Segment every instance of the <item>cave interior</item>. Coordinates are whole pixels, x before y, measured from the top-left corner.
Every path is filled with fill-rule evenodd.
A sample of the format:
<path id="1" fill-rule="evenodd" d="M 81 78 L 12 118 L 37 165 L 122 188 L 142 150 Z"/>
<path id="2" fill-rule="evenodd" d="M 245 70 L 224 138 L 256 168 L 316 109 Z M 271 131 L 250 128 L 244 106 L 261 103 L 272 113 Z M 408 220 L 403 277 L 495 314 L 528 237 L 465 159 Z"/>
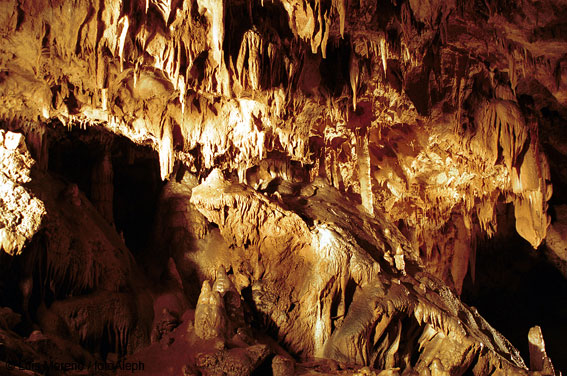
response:
<path id="1" fill-rule="evenodd" d="M 481 376 L 485 375 L 558 376 L 567 372 L 567 0 L 120 0 L 2 0 L 0 8 L 0 375 L 19 375 L 278 375 Z"/>

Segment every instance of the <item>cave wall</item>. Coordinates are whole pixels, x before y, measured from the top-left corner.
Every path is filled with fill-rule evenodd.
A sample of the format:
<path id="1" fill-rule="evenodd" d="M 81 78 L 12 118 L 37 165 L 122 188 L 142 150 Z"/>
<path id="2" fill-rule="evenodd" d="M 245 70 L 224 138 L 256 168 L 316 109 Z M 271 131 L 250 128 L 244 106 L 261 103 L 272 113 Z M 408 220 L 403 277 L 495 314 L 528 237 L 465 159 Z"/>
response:
<path id="1" fill-rule="evenodd" d="M 138 143 L 151 145 L 158 151 L 162 180 L 170 177 L 176 162 L 201 175 L 214 166 L 237 172 L 241 182 L 248 178 L 246 171 L 277 153 L 307 166 L 309 177 L 324 176 L 341 191 L 359 193 L 367 212 L 378 206 L 403 227 L 434 272 L 460 290 L 477 236 L 491 236 L 495 231 L 494 207 L 497 202 L 514 202 L 517 232 L 537 248 L 545 238 L 550 219 L 546 213 L 552 192 L 550 175 L 561 174 L 559 165 L 550 171 L 547 154 L 563 160 L 564 153 L 556 140 L 565 136 L 559 123 L 564 118 L 565 88 L 561 2 L 435 2 L 408 2 L 288 1 L 275 2 L 231 1 L 154 2 L 120 1 L 102 4 L 86 1 L 67 3 L 6 1 L 2 5 L 2 84 L 3 118 L 35 136 L 31 149 L 41 150 L 43 126 L 55 118 L 69 127 L 99 124 Z M 286 173 L 275 166 L 268 168 L 270 174 Z"/>
<path id="2" fill-rule="evenodd" d="M 533 248 L 538 248 L 565 274 L 566 1 L 162 0 L 94 2 L 90 1 L 7 1 L 0 3 L 0 116 L 3 129 L 22 133 L 40 173 L 64 175 L 76 184 L 62 196 L 81 201 L 82 190 L 115 244 L 104 249 L 128 249 L 153 279 L 180 274 L 177 288 L 183 290 L 193 305 L 204 280 L 215 281 L 218 266 L 223 264 L 241 293 L 261 279 L 265 269 L 278 270 L 272 257 L 283 257 L 289 249 L 267 254 L 280 243 L 294 244 L 304 260 L 326 247 L 313 244 L 319 224 L 311 221 L 327 221 L 350 233 L 358 233 L 334 211 L 330 217 L 305 209 L 295 198 L 321 200 L 309 205 L 323 206 L 327 188 L 335 190 L 356 210 L 346 215 L 361 216 L 390 234 L 362 237 L 361 252 L 375 261 L 384 258 L 394 274 L 405 270 L 406 259 L 460 294 L 467 278 L 474 284 L 478 245 L 502 232 L 498 209 L 509 204 L 505 222 Z M 323 298 L 312 296 L 317 312 L 305 311 L 294 297 L 277 308 L 256 308 L 293 353 L 324 355 L 333 346 L 323 346 L 343 323 L 332 323 Z M 18 254 L 38 230 L 43 209 L 38 202 L 28 227 L 15 227 L 7 214 L 0 243 L 7 254 Z M 373 282 L 374 261 L 346 267 L 354 255 L 343 255 L 335 274 L 351 275 L 361 289 Z M 251 220 L 267 210 L 285 218 L 283 239 L 256 239 L 250 234 L 271 233 L 271 224 Z M 315 328 L 284 326 L 281 315 L 297 305 L 298 317 L 319 317 Z M 315 291 L 326 291 L 332 302 L 347 287 L 319 280 Z M 224 179 L 247 187 L 227 204 Z M 218 179 L 217 196 L 205 194 L 197 185 Z M 281 287 L 275 276 L 268 290 L 302 291 L 299 283 Z M 136 157 L 133 147 L 113 138 L 124 137 L 146 151 Z M 4 204 L 16 218 L 23 203 Z M 137 312 L 141 302 L 116 303 Z M 253 202 L 264 209 L 249 210 L 240 200 Z M 310 332 L 313 342 L 295 342 Z M 143 282 L 126 282 L 129 290 Z M 289 269 L 304 267 L 289 260 Z M 138 197 L 129 193 L 145 186 Z M 88 288 L 96 291 L 97 283 L 85 283 Z"/>

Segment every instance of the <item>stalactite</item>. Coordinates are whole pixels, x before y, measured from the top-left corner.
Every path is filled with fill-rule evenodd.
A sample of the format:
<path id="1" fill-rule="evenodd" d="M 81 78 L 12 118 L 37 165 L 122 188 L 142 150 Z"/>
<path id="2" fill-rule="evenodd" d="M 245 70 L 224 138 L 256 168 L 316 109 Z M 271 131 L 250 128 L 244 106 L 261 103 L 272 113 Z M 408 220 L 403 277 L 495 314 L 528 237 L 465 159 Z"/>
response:
<path id="1" fill-rule="evenodd" d="M 269 42 L 266 50 L 269 63 L 269 87 L 276 86 L 276 83 L 280 81 L 281 62 L 281 58 L 278 53 L 278 50 L 275 44 Z M 276 112 L 279 113 L 279 110 Z"/>
<path id="2" fill-rule="evenodd" d="M 161 138 L 159 142 L 159 151 L 160 169 L 161 179 L 166 180 L 169 176 L 173 170 L 174 161 L 173 148 L 173 139 L 172 130 L 171 119 L 167 118 L 164 121 Z"/>
<path id="3" fill-rule="evenodd" d="M 557 53 L 547 54 L 535 46 L 539 36 L 530 36 L 534 41 L 522 41 L 522 33 L 507 35 L 519 40 L 514 46 L 528 46 L 538 52 L 537 64 L 527 49 L 514 48 L 488 23 L 482 27 L 465 15 L 453 18 L 451 5 L 436 2 L 392 1 L 393 6 L 360 0 L 349 9 L 348 0 L 277 1 L 261 10 L 257 1 L 197 0 L 197 1 L 153 0 L 119 3 L 101 2 L 88 9 L 83 1 L 73 5 L 86 12 L 60 30 L 54 22 L 48 30 L 50 5 L 36 15 L 42 30 L 38 43 L 20 37 L 27 32 L 31 17 L 28 2 L 15 6 L 4 46 L 0 90 L 9 117 L 20 111 L 43 115 L 47 124 L 59 126 L 56 115 L 69 130 L 96 123 L 137 143 L 158 148 L 160 177 L 168 180 L 177 161 L 195 161 L 193 167 L 198 175 L 213 168 L 221 175 L 233 173 L 261 192 L 259 203 L 278 207 L 267 216 L 250 201 L 258 192 L 248 190 L 241 196 L 233 194 L 244 187 L 233 185 L 218 215 L 214 232 L 227 241 L 254 233 L 270 216 L 293 217 L 301 211 L 296 229 L 321 225 L 362 224 L 355 238 L 341 246 L 348 251 L 371 244 L 372 258 L 384 263 L 379 271 L 357 264 L 362 256 L 348 254 L 355 278 L 343 269 L 332 275 L 343 280 L 328 282 L 325 268 L 316 262 L 342 263 L 328 257 L 312 257 L 313 244 L 295 253 L 297 245 L 276 239 L 256 249 L 257 244 L 242 242 L 255 259 L 244 279 L 272 279 L 276 268 L 259 269 L 279 257 L 278 267 L 300 253 L 303 262 L 312 266 L 317 279 L 311 286 L 341 284 L 324 292 L 335 296 L 330 303 L 326 295 L 309 300 L 309 312 L 298 302 L 283 301 L 280 307 L 269 312 L 279 334 L 293 336 L 291 349 L 311 356 L 315 341 L 316 353 L 345 319 L 330 322 L 331 305 L 340 317 L 352 310 L 347 301 L 354 285 L 364 287 L 360 280 L 386 277 L 392 286 L 404 286 L 382 307 L 393 315 L 398 310 L 390 328 L 376 330 L 376 340 L 387 337 L 382 349 L 393 368 L 392 354 L 406 345 L 406 321 L 395 322 L 415 307 L 415 319 L 439 332 L 437 341 L 464 317 L 439 303 L 433 289 L 410 278 L 422 266 L 409 259 L 406 248 L 359 236 L 373 236 L 372 225 L 402 224 L 404 235 L 417 248 L 422 247 L 427 268 L 459 291 L 468 266 L 474 282 L 474 246 L 471 238 L 479 228 L 490 237 L 496 231 L 495 204 L 499 201 L 513 202 L 518 232 L 536 246 L 545 236 L 550 189 L 535 127 L 550 127 L 546 122 L 532 127 L 525 124 L 524 114 L 554 118 L 564 116 L 555 109 L 553 83 L 563 84 Z M 82 288 L 96 288 L 106 266 L 92 255 L 81 265 L 75 259 L 50 260 L 50 273 L 60 281 L 70 281 Z M 90 199 L 108 221 L 112 221 L 112 162 L 108 154 L 94 167 Z M 74 56 L 60 31 L 80 27 L 79 35 L 92 33 L 97 45 L 93 50 L 81 45 L 90 38 L 71 36 L 77 52 Z M 130 328 L 122 323 L 102 328 L 116 340 L 117 350 L 127 345 Z M 30 137 L 30 147 L 37 149 L 38 163 L 48 165 L 43 129 Z M 230 233 L 247 210 L 256 220 L 237 234 Z M 210 189 L 201 206 L 211 211 L 221 189 Z M 353 358 L 367 360 L 371 349 L 350 340 L 346 344 L 362 352 Z M 75 185 L 69 194 L 73 205 L 89 208 Z M 265 175 L 250 180 L 251 170 L 268 160 Z M 307 179 L 297 178 L 291 165 L 299 161 Z M 39 85 L 47 89 L 46 101 L 33 98 Z M 26 68 L 34 53 L 21 50 L 37 50 L 40 55 L 32 70 Z M 13 242 L 2 224 L 0 244 Z M 280 221 L 265 233 L 286 233 Z M 310 193 L 296 201 L 297 192 L 310 192 L 303 185 L 311 178 Z M 308 328 L 304 331 L 287 331 L 296 321 Z M 348 199 L 360 193 L 362 209 Z M 235 274 L 241 271 L 227 262 L 222 265 Z M 445 364 L 436 373 L 457 372 Z M 370 318 L 389 325 L 392 317 Z M 349 204 L 343 213 L 339 209 L 343 197 Z M 85 326 L 79 333 L 86 340 L 90 334 Z M 18 94 L 16 86 L 24 86 L 25 95 Z M 332 188 L 316 175 L 325 175 Z M 77 129 L 63 137 L 81 134 Z M 319 216 L 318 206 L 328 205 Z"/>
<path id="4" fill-rule="evenodd" d="M 514 50 L 512 49 L 508 54 L 508 58 L 509 76 L 511 87 L 514 93 L 516 92 L 516 89 L 518 81 L 516 69 L 516 60 L 514 54 Z"/>
<path id="5" fill-rule="evenodd" d="M 384 353 L 383 357 L 385 360 L 384 369 L 393 369 L 396 364 L 396 357 L 399 348 L 402 331 L 402 325 L 401 321 L 397 321 L 395 328 L 395 333 L 388 350 Z"/>
<path id="6" fill-rule="evenodd" d="M 466 226 L 470 227 L 470 223 L 467 219 L 466 215 L 461 214 L 461 219 L 453 222 L 454 230 L 451 266 L 451 273 L 456 290 L 460 294 L 462 291 L 463 282 L 467 273 L 469 267 L 470 253 L 471 248 L 469 231 Z"/>
<path id="7" fill-rule="evenodd" d="M 473 286 L 475 284 L 476 278 L 476 259 L 477 247 L 474 243 L 470 250 L 469 267 L 469 274 L 471 278 Z"/>
<path id="8" fill-rule="evenodd" d="M 351 52 L 350 56 L 349 65 L 349 69 L 350 83 L 352 91 L 352 100 L 353 108 L 356 112 L 357 104 L 357 93 L 359 78 L 359 64 L 358 59 L 354 52 Z"/>
<path id="9" fill-rule="evenodd" d="M 243 37 L 240 47 L 236 62 L 236 69 L 237 77 L 241 85 L 243 85 L 244 73 L 244 63 L 245 63 L 248 52 L 248 42 L 247 33 L 249 32 L 246 32 Z"/>
<path id="10" fill-rule="evenodd" d="M 260 86 L 262 70 L 261 61 L 262 63 L 263 49 L 263 43 L 262 39 L 260 35 L 256 33 L 249 34 L 248 43 L 249 48 L 248 67 L 249 79 L 251 86 L 253 90 L 258 90 Z"/>
<path id="11" fill-rule="evenodd" d="M 321 42 L 321 50 L 322 56 L 325 60 L 326 56 L 326 53 L 329 36 L 331 28 L 331 15 L 329 11 L 326 11 L 324 15 L 324 23 L 322 26 L 322 28 L 324 24 L 324 31 L 323 36 Z"/>
<path id="12" fill-rule="evenodd" d="M 346 20 L 347 10 L 347 1 L 349 0 L 335 0 L 336 4 L 335 6 L 339 15 L 340 28 L 340 32 L 341 38 L 344 38 L 344 33 Z"/>
<path id="13" fill-rule="evenodd" d="M 181 75 L 179 81 L 178 87 L 179 85 L 179 101 L 181 105 L 181 111 L 182 119 L 184 119 L 186 103 L 186 92 L 187 94 L 185 79 Z"/>
<path id="14" fill-rule="evenodd" d="M 521 113 L 517 106 L 512 102 L 494 100 L 481 108 L 475 117 L 475 121 L 477 121 L 479 131 L 475 137 L 475 141 L 480 141 L 482 146 L 476 144 L 473 146 L 481 156 L 483 150 L 489 162 L 495 164 L 498 157 L 498 146 L 502 148 L 502 155 L 506 166 L 510 172 L 526 142 L 528 133 Z"/>
<path id="15" fill-rule="evenodd" d="M 401 44 L 401 49 L 402 57 L 404 64 L 412 63 L 411 59 L 411 55 L 409 49 L 404 41 L 402 39 Z M 377 48 L 375 44 L 374 46 L 374 54 L 377 55 L 378 55 Z"/>
<path id="16" fill-rule="evenodd" d="M 163 17 L 164 23 L 168 24 L 167 23 L 171 12 L 171 0 L 152 0 L 152 1 L 158 9 Z"/>
<path id="17" fill-rule="evenodd" d="M 220 66 L 223 64 L 222 57 L 222 42 L 223 44 L 225 30 L 224 29 L 224 0 L 198 0 L 199 12 L 201 13 L 205 13 L 209 21 L 211 27 L 209 32 L 211 44 L 212 53 L 214 61 Z"/>
<path id="18" fill-rule="evenodd" d="M 120 67 L 120 68 L 121 73 L 124 69 L 124 60 L 123 55 L 124 51 L 124 47 L 127 34 L 128 34 L 129 24 L 128 16 L 124 16 L 120 21 L 119 24 L 119 28 L 121 25 L 121 30 L 119 34 L 118 48 L 118 52 Z"/>
<path id="19" fill-rule="evenodd" d="M 252 8 L 252 0 L 246 0 L 247 11 L 250 23 L 250 24 L 254 24 Z"/>
<path id="20" fill-rule="evenodd" d="M 184 78 L 180 77 L 181 59 L 182 48 L 181 47 L 181 43 L 177 43 L 177 48 L 175 48 L 175 67 L 173 76 L 173 80 L 174 90 L 178 90 L 181 82 L 185 82 Z"/>
<path id="21" fill-rule="evenodd" d="M 322 13 L 321 6 L 321 0 L 315 0 L 315 10 L 316 16 L 315 16 L 315 21 L 317 32 L 311 36 L 310 40 L 311 48 L 311 53 L 316 54 L 323 38 L 324 28 Z"/>
<path id="22" fill-rule="evenodd" d="M 553 75 L 554 77 L 556 90 L 559 90 L 561 86 L 562 79 L 563 73 L 563 63 L 567 63 L 567 53 L 560 58 L 556 61 L 554 70 L 553 71 Z"/>
<path id="23" fill-rule="evenodd" d="M 362 205 L 369 215 L 374 215 L 374 203 L 370 171 L 371 169 L 371 165 L 369 153 L 368 136 L 366 135 L 357 137 L 356 144 L 356 149 L 358 164 Z"/>
<path id="24" fill-rule="evenodd" d="M 245 70 L 244 66 L 247 59 L 248 65 L 247 69 L 248 75 L 248 82 L 253 90 L 258 90 L 260 86 L 262 74 L 262 65 L 264 45 L 262 38 L 255 30 L 249 30 L 244 33 L 236 64 L 237 75 L 241 85 L 246 86 L 245 77 Z"/>
<path id="25" fill-rule="evenodd" d="M 329 321 L 330 315 L 328 311 L 327 302 L 322 301 L 322 296 L 317 301 L 316 318 L 313 331 L 314 355 L 318 357 L 324 357 L 324 346 L 329 336 L 331 330 Z"/>
<path id="26" fill-rule="evenodd" d="M 387 70 L 388 49 L 387 44 L 386 37 L 382 36 L 380 39 L 380 53 L 382 61 L 383 68 L 384 70 L 384 74 L 386 74 Z"/>
<path id="27" fill-rule="evenodd" d="M 175 72 L 175 67 L 176 61 L 175 56 L 176 48 L 170 44 L 163 50 L 162 68 L 161 69 L 169 80 L 172 85 L 174 90 L 176 90 L 176 84 L 173 80 L 177 78 L 174 76 Z"/>
<path id="28" fill-rule="evenodd" d="M 109 110 L 108 109 L 108 89 L 104 88 L 100 90 L 101 94 L 101 107 L 103 111 Z"/>

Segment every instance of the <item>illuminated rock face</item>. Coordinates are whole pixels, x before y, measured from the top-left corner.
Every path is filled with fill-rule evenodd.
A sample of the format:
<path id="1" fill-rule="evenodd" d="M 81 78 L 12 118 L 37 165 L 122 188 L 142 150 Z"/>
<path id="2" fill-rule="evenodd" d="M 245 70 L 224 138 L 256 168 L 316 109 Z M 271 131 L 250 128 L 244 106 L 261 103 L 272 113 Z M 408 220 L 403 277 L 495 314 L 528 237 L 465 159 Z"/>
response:
<path id="1" fill-rule="evenodd" d="M 374 220 L 362 213 L 356 215 L 349 202 L 332 187 L 324 185 L 303 187 L 304 194 L 294 196 L 282 195 L 286 208 L 261 194 L 239 184 L 231 184 L 223 179 L 219 170 L 214 170 L 202 185 L 193 189 L 191 201 L 209 220 L 218 224 L 223 237 L 235 246 L 228 256 L 229 268 L 250 281 L 255 307 L 259 313 L 275 326 L 279 340 L 294 353 L 307 357 L 326 357 L 340 361 L 389 369 L 399 366 L 422 373 L 430 369 L 436 358 L 450 374 L 460 374 L 485 362 L 490 367 L 521 373 L 524 365 L 516 350 L 475 312 L 462 304 L 450 289 L 433 277 L 419 271 L 422 267 L 407 241 L 395 227 L 381 220 Z M 212 293 L 205 282 L 196 313 L 208 303 L 201 303 L 201 297 Z M 413 365 L 409 359 L 421 354 Z"/>
<path id="2" fill-rule="evenodd" d="M 0 3 L 0 115 L 2 127 L 15 132 L 0 132 L 1 188 L 0 245 L 6 254 L 43 255 L 22 262 L 46 268 L 46 276 L 37 277 L 37 266 L 23 267 L 21 310 L 52 336 L 62 336 L 60 326 L 81 345 L 103 342 L 107 328 L 117 351 L 132 352 L 148 344 L 150 331 L 165 339 L 164 330 L 150 327 L 160 319 L 171 334 L 186 310 L 186 300 L 195 305 L 194 322 L 183 334 L 197 341 L 226 341 L 255 347 L 251 327 L 268 327 L 281 346 L 298 358 L 325 357 L 359 365 L 436 374 L 527 372 L 517 352 L 473 310 L 458 301 L 466 278 L 474 279 L 477 242 L 498 234 L 498 211 L 511 205 L 516 232 L 535 249 L 544 243 L 550 257 L 567 276 L 564 206 L 567 202 L 567 145 L 565 1 L 435 1 L 259 0 L 31 1 L 7 0 Z M 148 205 L 153 230 L 136 240 L 135 230 L 119 235 L 138 221 L 121 186 L 127 175 L 130 189 L 158 192 Z M 89 164 L 68 174 L 71 184 L 54 176 L 71 170 L 62 150 L 78 140 L 85 143 Z M 156 182 L 133 170 L 143 157 L 158 170 Z M 91 328 L 84 321 L 98 314 L 85 295 L 104 306 L 99 323 Z M 119 148 L 123 136 L 139 147 Z M 29 180 L 33 155 L 37 176 Z M 152 302 L 155 319 L 145 312 Z M 137 273 L 139 263 L 148 273 Z"/>
<path id="3" fill-rule="evenodd" d="M 45 208 L 42 202 L 31 194 L 23 185 L 30 182 L 30 170 L 34 162 L 26 147 L 23 135 L 16 133 L 0 130 L 0 164 L 2 172 L 0 176 L 0 207 L 1 211 L 0 220 L 0 251 L 13 255 L 21 253 L 26 242 L 30 240 L 38 230 L 45 212 Z"/>

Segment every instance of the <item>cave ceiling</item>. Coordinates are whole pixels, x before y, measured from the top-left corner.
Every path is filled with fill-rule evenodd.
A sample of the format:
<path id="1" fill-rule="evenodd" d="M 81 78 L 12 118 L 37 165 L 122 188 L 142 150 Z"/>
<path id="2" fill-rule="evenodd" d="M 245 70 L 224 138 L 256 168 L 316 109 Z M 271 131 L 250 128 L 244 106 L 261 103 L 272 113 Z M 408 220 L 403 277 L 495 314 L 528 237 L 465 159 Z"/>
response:
<path id="1" fill-rule="evenodd" d="M 5 0 L 0 5 L 0 132 L 1 191 L 0 246 L 11 258 L 45 251 L 41 264 L 50 278 L 50 305 L 26 302 L 38 282 L 24 283 L 22 311 L 33 309 L 43 333 L 60 333 L 48 323 L 53 314 L 77 330 L 78 342 L 100 337 L 100 330 L 72 320 L 80 306 L 85 320 L 94 314 L 88 307 L 100 304 L 109 306 L 104 321 L 114 325 L 116 346 L 131 354 L 157 338 L 144 332 L 141 322 L 117 317 L 153 317 L 140 306 L 162 304 L 158 293 L 126 295 L 124 290 L 143 291 L 144 280 L 136 270 L 154 256 L 130 255 L 128 230 L 116 231 L 122 219 L 115 213 L 127 207 L 117 199 L 117 176 L 126 176 L 116 161 L 142 169 L 152 155 L 156 163 L 155 178 L 147 192 L 157 214 L 151 228 L 151 246 L 165 255 L 162 269 L 175 277 L 179 314 L 197 305 L 193 320 L 196 336 L 204 340 L 226 335 L 244 322 L 240 300 L 248 302 L 271 334 L 295 359 L 321 358 L 391 370 L 411 367 L 419 374 L 460 375 L 470 368 L 476 374 L 509 373 L 554 372 L 546 354 L 526 365 L 517 350 L 475 311 L 459 301 L 466 279 L 476 281 L 478 244 L 515 232 L 529 248 L 538 249 L 567 277 L 567 22 L 567 0 L 451 0 L 111 0 Z M 81 185 L 63 183 L 51 166 L 66 166 L 64 149 L 97 155 L 92 165 L 77 168 L 88 172 L 89 192 Z M 195 357 L 194 366 L 212 375 L 237 356 L 228 351 L 214 358 Z M 246 349 L 247 370 L 257 367 L 267 356 L 252 345 Z M 271 367 L 285 369 L 287 358 L 276 357 Z M 529 342 L 544 344 L 535 328 Z M 39 350 L 24 348 L 19 353 L 31 354 Z"/>

